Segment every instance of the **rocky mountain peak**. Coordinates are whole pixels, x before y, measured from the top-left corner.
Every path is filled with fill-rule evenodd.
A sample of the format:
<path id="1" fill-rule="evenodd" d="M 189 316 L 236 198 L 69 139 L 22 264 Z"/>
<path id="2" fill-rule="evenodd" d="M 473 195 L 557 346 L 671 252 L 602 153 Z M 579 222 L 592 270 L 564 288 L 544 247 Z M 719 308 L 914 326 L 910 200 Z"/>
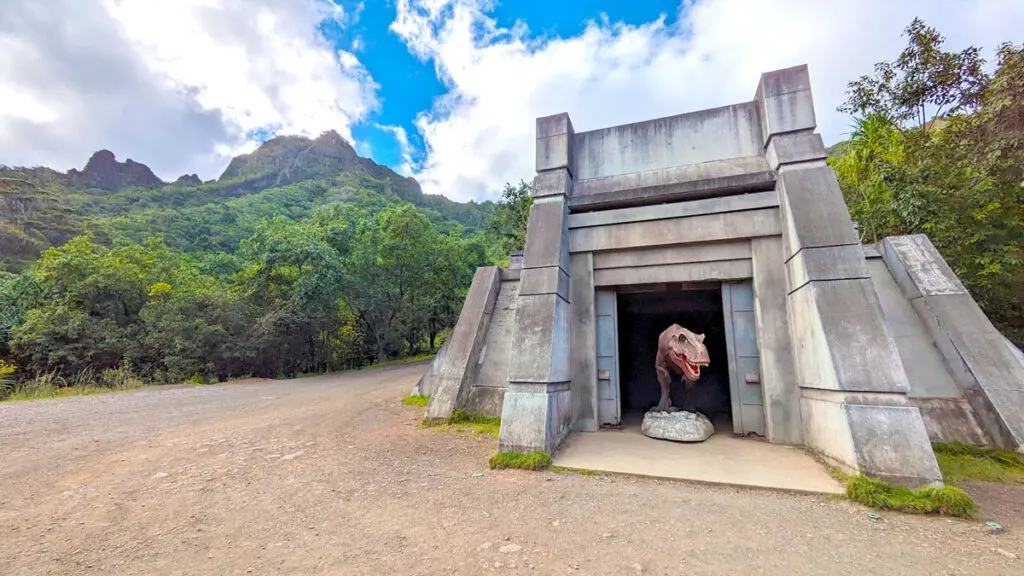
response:
<path id="1" fill-rule="evenodd" d="M 129 159 L 124 162 L 118 162 L 113 152 L 106 149 L 101 149 L 92 154 L 82 171 L 75 169 L 68 171 L 72 184 L 77 187 L 94 188 L 113 191 L 126 187 L 139 187 L 150 188 L 160 186 L 164 184 L 146 165 Z"/>

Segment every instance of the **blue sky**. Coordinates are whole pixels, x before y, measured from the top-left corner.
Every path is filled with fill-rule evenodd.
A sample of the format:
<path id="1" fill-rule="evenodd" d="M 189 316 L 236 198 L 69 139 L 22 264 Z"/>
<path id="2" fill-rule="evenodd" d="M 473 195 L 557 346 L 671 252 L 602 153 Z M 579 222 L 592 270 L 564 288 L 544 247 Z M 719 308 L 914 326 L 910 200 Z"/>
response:
<path id="1" fill-rule="evenodd" d="M 1017 0 L 578 0 L 46 0 L 5 0 L 0 26 L 0 165 L 80 168 L 98 148 L 147 164 L 165 181 L 193 173 L 205 180 L 217 179 L 233 156 L 251 151 L 270 134 L 316 135 L 334 129 L 365 155 L 417 179 L 425 192 L 460 200 L 497 198 L 504 184 L 534 177 L 535 118 L 567 111 L 578 132 L 751 100 L 761 73 L 804 63 L 809 67 L 819 133 L 828 145 L 844 138 L 851 120 L 837 112 L 847 82 L 871 71 L 875 62 L 894 59 L 905 45 L 901 31 L 917 16 L 946 36 L 948 50 L 977 45 L 990 60 L 999 41 L 1018 40 L 1024 25 L 1024 2 Z"/>
<path id="2" fill-rule="evenodd" d="M 379 85 L 383 109 L 369 121 L 353 126 L 352 132 L 355 139 L 364 145 L 360 152 L 369 152 L 377 162 L 396 167 L 402 163 L 402 151 L 393 131 L 382 129 L 377 125 L 400 126 L 405 128 L 414 161 L 422 160 L 423 140 L 418 136 L 413 121 L 416 115 L 431 108 L 434 99 L 446 92 L 446 87 L 436 74 L 433 62 L 423 62 L 411 54 L 403 40 L 387 29 L 397 16 L 395 0 L 383 0 L 364 2 L 348 0 L 340 3 L 346 10 L 359 13 L 356 25 L 345 28 L 330 20 L 322 25 L 325 36 L 339 49 L 351 50 L 358 38 L 359 50 L 354 51 Z M 569 2 L 557 2 L 538 0 L 511 0 L 496 3 L 489 14 L 500 27 L 510 29 L 520 20 L 529 27 L 531 36 L 542 38 L 572 37 L 582 32 L 588 21 L 603 19 L 637 25 L 656 20 L 663 15 L 668 23 L 674 22 L 678 2 L 662 0 L 580 0 Z"/>

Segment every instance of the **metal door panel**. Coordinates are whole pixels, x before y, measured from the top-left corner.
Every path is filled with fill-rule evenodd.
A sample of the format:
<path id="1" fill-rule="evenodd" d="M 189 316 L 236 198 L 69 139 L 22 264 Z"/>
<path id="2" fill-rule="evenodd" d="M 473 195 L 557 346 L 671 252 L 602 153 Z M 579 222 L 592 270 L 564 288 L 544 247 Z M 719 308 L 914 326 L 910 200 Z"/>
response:
<path id="1" fill-rule="evenodd" d="M 730 393 L 733 411 L 733 427 L 735 433 L 742 434 L 753 432 L 763 436 L 765 429 L 763 390 L 760 375 L 760 362 L 753 308 L 753 292 L 752 279 L 738 282 L 727 282 L 722 284 L 723 314 L 726 325 L 726 333 L 730 379 Z"/>
<path id="2" fill-rule="evenodd" d="M 621 408 L 619 400 L 619 381 L 618 358 L 616 292 L 609 290 L 596 290 L 595 295 L 596 354 L 598 378 L 597 387 L 598 409 L 598 425 L 619 424 L 621 417 Z"/>

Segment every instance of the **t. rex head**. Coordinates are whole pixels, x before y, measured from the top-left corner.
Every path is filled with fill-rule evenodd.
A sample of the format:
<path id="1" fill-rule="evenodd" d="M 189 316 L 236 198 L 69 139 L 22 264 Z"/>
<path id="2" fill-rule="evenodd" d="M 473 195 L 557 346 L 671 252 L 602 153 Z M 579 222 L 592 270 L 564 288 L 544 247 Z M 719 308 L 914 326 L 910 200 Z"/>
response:
<path id="1" fill-rule="evenodd" d="M 704 334 L 696 334 L 682 327 L 679 333 L 670 341 L 673 360 L 688 381 L 695 381 L 699 379 L 701 366 L 708 366 L 710 361 L 707 349 L 703 343 L 705 338 Z"/>

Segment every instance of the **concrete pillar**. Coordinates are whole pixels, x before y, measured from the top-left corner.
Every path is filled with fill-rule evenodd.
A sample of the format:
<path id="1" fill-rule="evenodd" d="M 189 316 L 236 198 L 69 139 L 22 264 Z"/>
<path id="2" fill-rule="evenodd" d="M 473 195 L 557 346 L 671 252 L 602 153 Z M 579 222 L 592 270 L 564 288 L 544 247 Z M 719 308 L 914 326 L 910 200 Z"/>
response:
<path id="1" fill-rule="evenodd" d="M 574 430 L 593 432 L 598 431 L 598 414 L 595 297 L 593 262 L 593 252 L 582 252 L 571 255 L 571 346 L 572 370 L 571 393 L 573 413 L 572 420 Z"/>
<path id="2" fill-rule="evenodd" d="M 537 119 L 536 177 L 534 183 L 534 202 L 530 211 L 519 288 L 519 298 L 508 375 L 508 388 L 504 397 L 498 450 L 511 452 L 554 451 L 568 433 L 572 415 L 570 392 L 570 315 L 568 229 L 568 199 L 572 186 L 571 168 L 573 129 L 567 113 Z"/>
<path id="3" fill-rule="evenodd" d="M 778 175 L 777 187 L 783 224 L 783 252 L 787 281 L 787 315 L 800 398 L 804 441 L 811 448 L 846 469 L 912 486 L 941 483 L 941 476 L 919 409 L 908 404 L 909 383 L 893 338 L 885 324 L 859 241 L 833 170 L 825 162 L 826 154 L 820 135 L 814 134 L 815 120 L 809 77 L 806 65 L 763 74 L 756 95 L 765 144 L 765 156 Z"/>

